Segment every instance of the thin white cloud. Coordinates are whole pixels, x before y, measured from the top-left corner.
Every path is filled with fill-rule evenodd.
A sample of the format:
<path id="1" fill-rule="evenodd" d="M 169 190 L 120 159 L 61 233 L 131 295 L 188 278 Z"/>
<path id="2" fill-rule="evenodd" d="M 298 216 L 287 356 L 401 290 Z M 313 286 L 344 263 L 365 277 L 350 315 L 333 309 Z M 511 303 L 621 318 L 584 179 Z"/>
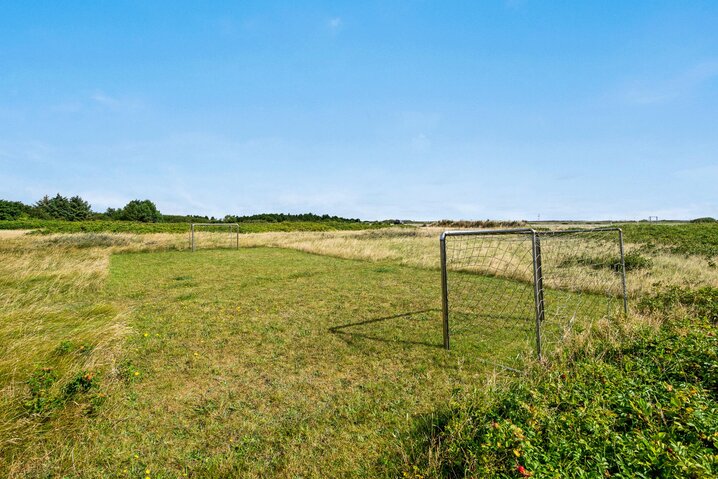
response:
<path id="1" fill-rule="evenodd" d="M 135 110 L 141 107 L 141 103 L 135 99 L 121 98 L 115 97 L 107 94 L 99 90 L 90 95 L 90 99 L 97 104 L 108 109 L 115 111 L 124 111 Z"/>
<path id="2" fill-rule="evenodd" d="M 627 88 L 624 96 L 628 102 L 641 105 L 649 105 L 667 103 L 685 95 L 689 94 L 700 87 L 705 83 L 717 77 L 718 77 L 718 58 L 713 60 L 700 63 L 683 72 L 661 82 L 651 84 L 639 83 L 637 82 Z"/>

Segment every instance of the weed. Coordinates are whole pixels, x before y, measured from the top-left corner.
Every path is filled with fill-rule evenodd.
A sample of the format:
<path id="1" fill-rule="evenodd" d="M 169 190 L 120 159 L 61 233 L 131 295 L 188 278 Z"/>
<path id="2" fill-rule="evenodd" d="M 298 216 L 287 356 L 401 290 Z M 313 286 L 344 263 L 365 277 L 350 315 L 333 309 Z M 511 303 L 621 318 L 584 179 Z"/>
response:
<path id="1" fill-rule="evenodd" d="M 47 367 L 43 367 L 35 370 L 30 377 L 27 382 L 31 396 L 29 400 L 25 402 L 25 407 L 32 413 L 42 413 L 48 410 L 54 405 L 55 401 L 52 396 L 51 389 L 58 379 L 56 372 L 51 368 Z"/>
<path id="2" fill-rule="evenodd" d="M 94 389 L 99 388 L 99 382 L 95 373 L 85 371 L 81 371 L 74 376 L 63 388 L 63 393 L 66 398 L 71 398 L 80 393 L 86 393 Z"/>

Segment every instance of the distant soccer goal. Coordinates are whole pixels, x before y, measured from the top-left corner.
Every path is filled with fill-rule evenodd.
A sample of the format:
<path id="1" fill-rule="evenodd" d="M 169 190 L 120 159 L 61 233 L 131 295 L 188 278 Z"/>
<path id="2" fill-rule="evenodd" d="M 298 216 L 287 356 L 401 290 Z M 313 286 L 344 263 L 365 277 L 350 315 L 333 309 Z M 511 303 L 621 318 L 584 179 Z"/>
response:
<path id="1" fill-rule="evenodd" d="M 585 328 L 598 319 L 627 313 L 626 279 L 622 232 L 620 228 L 605 228 L 538 231 L 533 229 L 473 230 L 445 231 L 440 238 L 444 346 L 449 350 L 451 338 L 455 336 L 472 343 L 489 356 L 494 349 L 501 349 L 511 361 L 533 353 L 540 358 L 575 328 Z"/>
<path id="2" fill-rule="evenodd" d="M 193 252 L 200 246 L 208 248 L 223 248 L 230 247 L 239 249 L 239 223 L 191 223 L 189 237 L 190 247 Z"/>

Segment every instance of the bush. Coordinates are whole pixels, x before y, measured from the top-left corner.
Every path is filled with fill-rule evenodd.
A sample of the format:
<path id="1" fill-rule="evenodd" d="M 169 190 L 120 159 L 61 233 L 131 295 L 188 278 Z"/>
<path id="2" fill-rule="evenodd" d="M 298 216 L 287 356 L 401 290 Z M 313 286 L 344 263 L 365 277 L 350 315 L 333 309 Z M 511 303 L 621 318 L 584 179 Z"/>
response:
<path id="1" fill-rule="evenodd" d="M 441 422 L 434 421 L 430 450 L 409 466 L 416 477 L 434 476 L 445 477 L 685 477 L 708 478 L 718 474 L 718 382 L 718 343 L 714 326 L 694 321 L 681 329 L 664 328 L 658 335 L 647 334 L 618 348 L 606 348 L 603 359 L 588 358 L 516 381 L 512 388 L 497 392 L 496 401 L 459 403 L 456 408 L 444 414 Z"/>
<path id="2" fill-rule="evenodd" d="M 641 310 L 664 313 L 676 306 L 686 307 L 684 319 L 663 325 L 658 331 L 648 330 L 617 345 L 609 341 L 599 343 L 595 352 L 570 355 L 548 368 L 537 367 L 523 376 L 507 380 L 505 387 L 477 397 L 462 398 L 420 423 L 401 461 L 404 477 L 573 477 L 592 478 L 615 477 L 677 477 L 710 478 L 718 476 L 718 289 L 708 287 L 695 290 L 672 288 L 644 300 L 638 305 Z"/>
<path id="3" fill-rule="evenodd" d="M 625 269 L 626 271 L 630 271 L 649 268 L 651 267 L 653 263 L 651 259 L 636 252 L 629 252 L 624 255 Z"/>
<path id="4" fill-rule="evenodd" d="M 596 257 L 586 255 L 574 257 L 566 258 L 559 263 L 559 267 L 583 266 L 594 269 L 609 269 L 617 272 L 621 272 L 620 258 L 608 256 Z M 651 267 L 653 263 L 651 259 L 642 255 L 637 252 L 629 252 L 624 255 L 625 269 L 627 272 Z"/>
<path id="5" fill-rule="evenodd" d="M 691 223 L 714 223 L 718 221 L 714 218 L 710 217 L 700 217 L 702 218 L 698 218 L 691 220 Z"/>
<path id="6" fill-rule="evenodd" d="M 158 223 L 161 219 L 161 215 L 155 204 L 149 200 L 132 200 L 123 208 L 119 216 L 121 220 L 131 221 L 135 221 L 147 223 Z"/>

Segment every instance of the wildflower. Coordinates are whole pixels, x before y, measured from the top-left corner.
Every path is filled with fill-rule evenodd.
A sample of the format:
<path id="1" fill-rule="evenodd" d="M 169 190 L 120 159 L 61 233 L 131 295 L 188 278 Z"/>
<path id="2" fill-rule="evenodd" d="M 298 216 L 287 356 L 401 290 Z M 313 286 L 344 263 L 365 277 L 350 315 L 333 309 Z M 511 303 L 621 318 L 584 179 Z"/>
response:
<path id="1" fill-rule="evenodd" d="M 139 371 L 135 371 L 134 374 L 134 376 L 138 376 L 140 375 Z"/>
<path id="2" fill-rule="evenodd" d="M 534 474 L 524 468 L 524 466 L 518 464 L 516 468 L 518 472 L 522 477 L 530 477 Z"/>
<path id="3" fill-rule="evenodd" d="M 144 337 L 148 337 L 149 335 L 149 333 L 144 333 Z"/>

